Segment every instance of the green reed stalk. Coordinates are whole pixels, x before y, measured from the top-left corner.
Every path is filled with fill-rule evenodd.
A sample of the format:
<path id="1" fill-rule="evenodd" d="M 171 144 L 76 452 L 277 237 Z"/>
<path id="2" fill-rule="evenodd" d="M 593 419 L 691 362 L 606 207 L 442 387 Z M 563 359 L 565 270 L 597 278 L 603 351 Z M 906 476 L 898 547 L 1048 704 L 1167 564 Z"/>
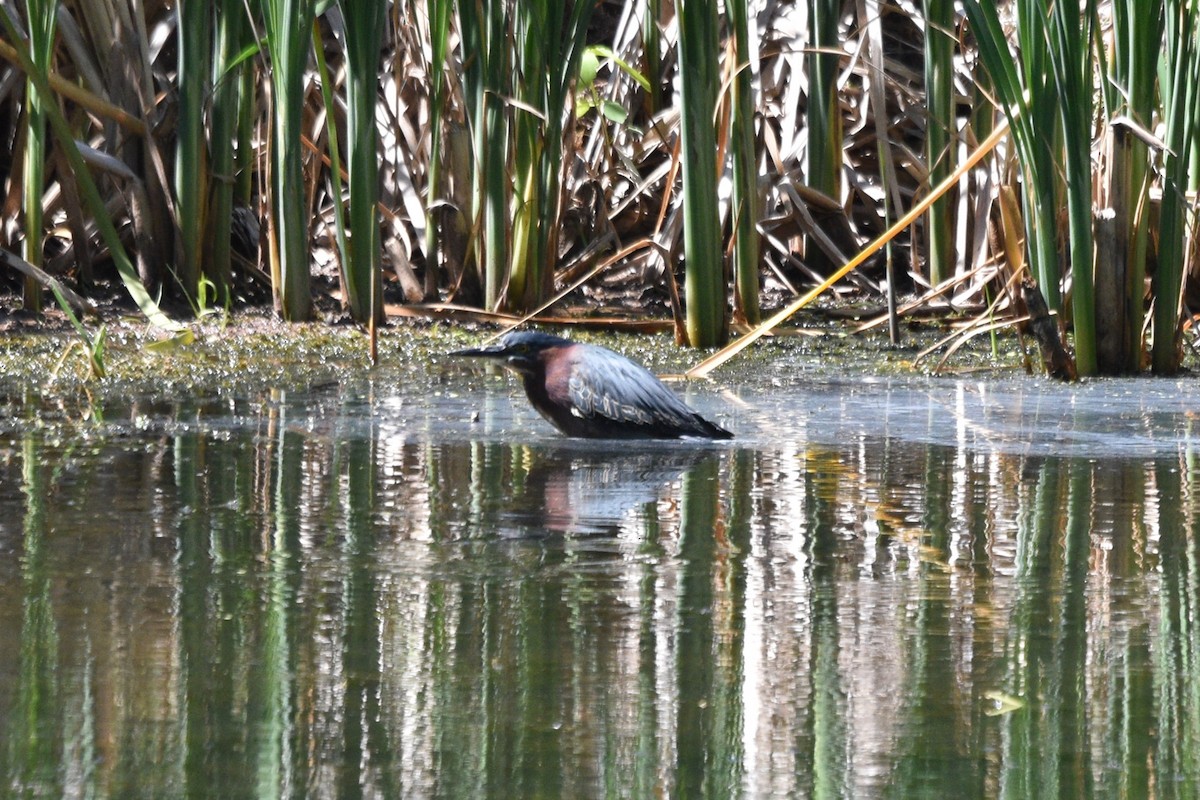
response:
<path id="1" fill-rule="evenodd" d="M 252 61 L 242 69 L 240 82 L 241 86 L 240 93 L 241 100 L 237 122 L 235 165 L 234 196 L 235 202 L 249 206 L 253 199 L 256 174 L 255 164 L 258 159 L 257 150 L 254 145 L 256 133 L 257 107 L 258 71 Z"/>
<path id="2" fill-rule="evenodd" d="M 1025 96 L 1020 82 L 1015 85 L 1019 100 L 1006 104 L 1006 115 L 1010 108 L 1027 116 L 1028 126 L 1014 126 L 1017 147 L 1027 179 L 1027 187 L 1022 196 L 1030 261 L 1042 293 L 1050 309 L 1062 312 L 1062 272 L 1058 255 L 1058 210 L 1060 206 L 1058 168 L 1062 137 L 1061 124 L 1055 108 L 1056 99 L 1050 88 L 1051 79 L 1047 59 L 1047 36 L 1044 16 L 1036 9 L 1018 7 L 1021 60 L 1019 64 L 1029 95 Z M 1010 65 L 1014 63 L 1009 54 L 1004 55 Z"/>
<path id="3" fill-rule="evenodd" d="M 379 55 L 385 21 L 385 0 L 340 0 L 345 26 L 347 57 L 347 161 L 349 197 L 349 240 L 343 266 L 351 317 L 362 323 L 382 320 L 381 239 L 377 207 L 379 196 L 379 177 L 377 135 L 375 120 L 379 75 Z M 330 126 L 332 138 L 335 126 Z"/>
<path id="4" fill-rule="evenodd" d="M 642 31 L 644 63 L 644 73 L 649 83 L 647 98 L 648 102 L 648 115 L 654 115 L 662 106 L 661 89 L 662 85 L 661 62 L 661 39 L 659 21 L 661 17 L 661 0 L 647 0 Z"/>
<path id="5" fill-rule="evenodd" d="M 302 140 L 303 77 L 308 55 L 309 37 L 314 14 L 314 0 L 261 0 L 270 61 L 272 104 L 271 122 L 270 209 L 273 225 L 274 246 L 270 254 L 273 289 L 277 310 L 286 321 L 305 321 L 311 316 L 311 298 L 308 245 L 309 241 L 309 223 L 302 172 Z"/>
<path id="6" fill-rule="evenodd" d="M 1152 285 L 1154 298 L 1152 368 L 1158 374 L 1172 374 L 1178 370 L 1180 361 L 1179 334 L 1180 300 L 1185 264 L 1185 229 L 1189 205 L 1185 192 L 1189 179 L 1188 170 L 1191 152 L 1197 141 L 1195 126 L 1200 104 L 1200 46 L 1200 4 L 1195 0 L 1167 0 L 1165 17 L 1166 47 L 1160 87 L 1163 98 L 1167 150 L 1164 155 L 1162 203 L 1160 211 L 1158 264 Z"/>
<path id="7" fill-rule="evenodd" d="M 1097 259 L 1097 309 L 1103 308 L 1105 295 L 1113 293 L 1111 302 L 1120 327 L 1108 341 L 1102 336 L 1098 356 L 1102 371 L 1133 373 L 1141 367 L 1141 335 L 1144 318 L 1143 290 L 1149 239 L 1149 197 L 1150 179 L 1148 146 L 1137 137 L 1114 132 L 1111 159 L 1107 169 L 1109 204 L 1117 215 L 1115 220 L 1117 252 L 1113 257 L 1118 274 L 1109 276 L 1099 272 L 1106 259 Z M 1153 127 L 1157 104 L 1155 80 L 1163 31 L 1163 0 L 1118 0 L 1112 3 L 1113 50 L 1109 67 L 1109 80 L 1104 83 L 1108 119 L 1125 114 L 1146 129 Z"/>
<path id="8" fill-rule="evenodd" d="M 544 1 L 518 2 L 514 9 L 514 36 L 512 53 L 514 58 L 514 91 L 528 108 L 513 108 L 511 121 L 514 192 L 511 224 L 512 247 L 506 305 L 511 310 L 535 308 L 540 294 L 542 269 L 540 247 L 544 241 L 538 226 L 545 190 L 541 183 L 539 167 L 551 124 L 550 120 L 535 116 L 531 108 L 545 114 L 545 81 L 549 81 L 548 71 L 559 66 L 550 64 L 548 35 L 553 36 L 549 9 Z"/>
<path id="9" fill-rule="evenodd" d="M 35 90 L 32 76 L 26 78 L 27 135 L 22 168 L 22 199 L 25 228 L 23 255 L 27 262 L 39 268 L 43 265 L 43 197 L 47 154 L 46 141 L 46 114 L 42 104 L 53 101 L 48 97 L 44 98 Z M 26 7 L 29 36 L 29 52 L 36 69 L 43 74 L 48 74 L 53 51 L 55 34 L 55 19 L 58 3 L 54 0 L 27 0 Z M 23 285 L 23 305 L 28 311 L 41 312 L 43 305 L 42 284 L 26 275 Z"/>
<path id="10" fill-rule="evenodd" d="M 732 87 L 733 110 L 732 119 L 731 152 L 733 161 L 734 269 L 739 307 L 746 322 L 755 326 L 761 321 L 759 275 L 761 240 L 757 227 L 760 211 L 754 128 L 754 98 L 753 75 L 750 63 L 749 4 L 744 0 L 727 0 L 726 7 L 735 40 L 738 64 Z"/>
<path id="11" fill-rule="evenodd" d="M 511 193 L 507 175 L 509 145 L 509 137 L 503 98 L 508 97 L 509 85 L 506 79 L 506 49 L 503 44 L 511 40 L 506 30 L 502 3 L 488 1 L 485 29 L 492 44 L 487 48 L 482 111 L 484 140 L 481 144 L 483 216 L 484 231 L 485 297 L 488 308 L 497 309 L 502 302 L 501 292 L 509 271 L 509 204 Z"/>
<path id="12" fill-rule="evenodd" d="M 883 189 L 880 210 L 882 227 L 886 229 L 891 227 L 897 209 L 902 208 L 896 165 L 888 132 L 891 123 L 886 113 L 884 37 L 881 10 L 884 0 L 858 0 L 859 19 L 866 33 L 869 46 L 866 62 L 869 77 L 868 96 L 871 107 L 881 185 Z M 897 291 L 893 248 L 890 242 L 884 248 L 885 275 L 889 339 L 893 345 L 899 344 L 901 337 L 897 307 Z M 987 103 L 987 119 L 993 118 L 994 110 Z M 986 135 L 977 135 L 977 140 L 984 140 Z"/>
<path id="13" fill-rule="evenodd" d="M 805 118 L 807 124 L 806 175 L 807 184 L 836 202 L 841 197 L 843 157 L 843 126 L 837 85 L 841 46 L 838 28 L 843 3 L 839 0 L 806 0 L 810 23 L 806 57 L 809 90 Z M 816 272 L 827 273 L 840 267 L 807 236 L 805 259 Z"/>
<path id="14" fill-rule="evenodd" d="M 681 0 L 677 6 L 679 25 L 679 51 L 682 111 L 681 126 L 685 259 L 686 328 L 690 346 L 707 347 L 723 344 L 728 335 L 721 240 L 716 188 L 716 140 L 713 118 L 719 87 L 718 58 L 718 14 L 716 0 Z"/>
<path id="15" fill-rule="evenodd" d="M 1051 145 L 1058 135 L 1060 124 L 1055 106 L 1055 95 L 1049 90 L 1052 78 L 1047 62 L 1048 35 L 1044 17 L 1037 9 L 1017 4 L 1020 62 L 1012 56 L 994 4 L 977 0 L 964 0 L 963 8 L 975 35 L 981 61 L 988 73 L 997 98 L 1009 122 L 1024 177 L 1023 201 L 1030 266 L 1049 307 L 1060 311 L 1062 304 L 1057 248 L 1056 160 Z"/>
<path id="16" fill-rule="evenodd" d="M 10 17 L 5 13 L 0 13 L 0 25 L 16 51 L 20 66 L 32 84 L 31 98 L 37 96 L 40 104 L 77 181 L 80 195 L 92 216 L 97 229 L 108 248 L 122 281 L 133 300 L 151 324 L 167 330 L 176 330 L 180 327 L 167 317 L 148 293 L 129 257 L 108 213 L 103 200 L 76 144 L 75 138 L 69 124 L 53 100 L 47 70 L 36 65 L 26 41 L 19 33 Z"/>
<path id="17" fill-rule="evenodd" d="M 1064 138 L 1065 193 L 1068 216 L 1072 286 L 1072 303 L 1076 365 L 1079 376 L 1095 375 L 1098 369 L 1095 316 L 1094 255 L 1091 201 L 1092 197 L 1091 140 L 1093 105 L 1091 50 L 1092 23 L 1095 18 L 1095 0 L 1089 0 L 1082 18 L 1076 5 L 1047 0 L 1050 29 L 1049 58 L 1057 91 L 1056 104 L 1059 112 Z"/>
<path id="18" fill-rule="evenodd" d="M 339 258 L 343 286 L 346 286 L 346 264 L 350 256 L 346 233 L 345 210 L 344 206 L 345 194 L 342 179 L 343 166 L 334 112 L 335 106 L 332 83 L 327 66 L 319 21 L 314 20 L 311 31 L 316 70 L 320 83 L 323 104 L 327 112 L 325 116 L 325 126 L 327 131 L 330 180 L 332 190 L 335 239 Z"/>
<path id="19" fill-rule="evenodd" d="M 837 89 L 839 54 L 842 45 L 838 36 L 838 25 L 842 4 L 841 0 L 807 0 L 810 20 L 810 41 L 808 55 L 809 98 L 807 112 L 808 134 L 808 162 L 807 181 L 810 186 L 835 199 L 840 195 L 842 156 L 842 125 Z"/>
<path id="20" fill-rule="evenodd" d="M 464 94 L 473 132 L 476 164 L 473 198 L 473 216 L 481 221 L 481 236 L 477 238 L 477 253 L 482 253 L 485 306 L 496 309 L 502 300 L 501 291 L 507 278 L 510 188 L 507 177 L 509 142 L 504 103 L 510 92 L 508 55 L 512 38 L 506 23 L 506 3 L 480 0 L 463 0 L 458 4 L 464 52 Z"/>
<path id="21" fill-rule="evenodd" d="M 955 4 L 953 0 L 924 0 L 925 30 L 926 141 L 925 148 L 929 187 L 938 186 L 954 169 L 957 148 L 955 142 L 957 104 L 954 95 Z M 954 193 L 949 193 L 933 204 L 928 214 L 926 227 L 929 281 L 935 286 L 951 277 L 955 260 L 954 237 Z"/>
<path id="22" fill-rule="evenodd" d="M 450 46 L 450 22 L 455 0 L 427 0 L 430 23 L 431 58 L 429 65 L 430 150 L 427 176 L 425 254 L 427 277 L 435 271 L 438 261 L 438 213 L 435 208 L 441 190 L 442 124 L 446 109 L 446 84 L 442 74 Z M 436 288 L 436 282 L 426 279 L 426 286 Z"/>
<path id="23" fill-rule="evenodd" d="M 179 95 L 178 112 L 178 134 L 175 164 L 175 191 L 180 226 L 180 246 L 176 252 L 175 277 L 187 298 L 194 300 L 198 294 L 203 254 L 208 206 L 207 188 L 208 178 L 205 126 L 205 106 L 209 99 L 209 89 L 212 72 L 212 13 L 208 3 L 187 0 L 179 5 L 178 55 L 177 62 Z"/>
<path id="24" fill-rule="evenodd" d="M 458 13 L 462 52 L 476 54 L 471 58 L 465 59 L 462 68 L 461 88 L 463 99 L 463 106 L 471 139 L 470 207 L 461 210 L 464 218 L 470 222 L 470 236 L 463 262 L 464 279 L 468 273 L 478 274 L 484 293 L 484 304 L 491 306 L 487 301 L 486 268 L 482 246 L 482 222 L 484 195 L 484 169 L 483 158 L 486 93 L 484 61 L 486 56 L 484 48 L 485 30 L 482 7 L 466 2 L 455 2 Z M 445 152 L 448 161 L 455 152 L 453 137 L 448 137 L 449 147 Z"/>
<path id="25" fill-rule="evenodd" d="M 512 218 L 512 255 L 506 304 L 510 309 L 524 311 L 537 307 L 549 293 L 557 247 L 561 202 L 560 193 L 565 123 L 574 106 L 568 102 L 583 51 L 587 29 L 594 3 L 563 4 L 558 0 L 525 0 L 514 5 L 516 94 L 526 108 L 515 109 L 512 120 L 513 144 L 514 208 Z"/>
<path id="26" fill-rule="evenodd" d="M 220 0 L 216 8 L 216 25 L 213 47 L 212 79 L 213 91 L 210 121 L 211 171 L 209 216 L 209 253 L 203 264 L 203 272 L 215 290 L 217 304 L 226 305 L 229 301 L 231 285 L 231 225 L 237 168 L 234 140 L 243 105 L 241 74 L 246 68 L 238 61 L 245 39 L 245 16 L 242 0 Z"/>

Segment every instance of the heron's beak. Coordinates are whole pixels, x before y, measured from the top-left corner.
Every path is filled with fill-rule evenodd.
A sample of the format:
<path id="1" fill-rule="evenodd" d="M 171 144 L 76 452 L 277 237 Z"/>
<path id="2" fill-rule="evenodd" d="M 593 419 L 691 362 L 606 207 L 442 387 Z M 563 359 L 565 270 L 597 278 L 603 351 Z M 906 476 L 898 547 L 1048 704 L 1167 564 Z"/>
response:
<path id="1" fill-rule="evenodd" d="M 507 353 L 502 345 L 496 344 L 475 348 L 470 348 L 451 352 L 447 355 L 457 357 L 481 357 L 486 358 L 501 359 L 506 357 Z"/>

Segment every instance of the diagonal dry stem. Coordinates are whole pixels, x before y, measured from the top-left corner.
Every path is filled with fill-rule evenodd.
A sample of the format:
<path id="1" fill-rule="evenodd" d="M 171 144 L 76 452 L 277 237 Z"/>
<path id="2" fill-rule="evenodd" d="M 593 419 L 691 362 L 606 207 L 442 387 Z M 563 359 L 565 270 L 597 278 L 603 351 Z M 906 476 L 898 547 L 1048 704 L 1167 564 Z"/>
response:
<path id="1" fill-rule="evenodd" d="M 822 283 L 774 315 L 749 333 L 700 362 L 685 373 L 688 378 L 706 377 L 710 372 L 725 363 L 766 333 L 779 325 L 835 284 L 839 280 L 856 268 L 919 217 L 940 197 L 952 188 L 963 175 L 971 169 L 991 151 L 1008 132 L 1008 123 L 1003 121 L 965 162 L 891 227 L 872 242 L 845 265 L 831 275 Z"/>

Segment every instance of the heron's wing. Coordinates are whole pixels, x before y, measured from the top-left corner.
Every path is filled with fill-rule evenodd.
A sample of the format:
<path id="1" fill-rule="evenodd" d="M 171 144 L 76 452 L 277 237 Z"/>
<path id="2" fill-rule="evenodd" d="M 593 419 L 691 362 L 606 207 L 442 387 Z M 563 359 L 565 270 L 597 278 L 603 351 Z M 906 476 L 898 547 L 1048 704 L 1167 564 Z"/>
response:
<path id="1" fill-rule="evenodd" d="M 698 415 L 648 370 L 615 353 L 602 348 L 586 347 L 573 362 L 569 380 L 569 393 L 575 414 L 585 418 L 605 418 L 622 424 L 650 428 L 666 427 L 684 429 L 695 427 Z"/>

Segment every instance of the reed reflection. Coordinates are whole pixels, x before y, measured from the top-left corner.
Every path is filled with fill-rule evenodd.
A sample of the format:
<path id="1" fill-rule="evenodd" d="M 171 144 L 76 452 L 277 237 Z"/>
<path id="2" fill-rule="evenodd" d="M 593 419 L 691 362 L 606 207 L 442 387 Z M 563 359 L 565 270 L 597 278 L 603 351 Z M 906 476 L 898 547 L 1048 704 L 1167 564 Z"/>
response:
<path id="1" fill-rule="evenodd" d="M 927 796 L 949 788 L 966 796 L 1088 795 L 1194 797 L 1200 789 L 1199 643 L 1190 625 L 1198 607 L 1198 473 L 1189 454 L 1151 459 L 1062 459 L 859 436 L 824 448 L 783 440 L 767 446 L 599 445 L 562 440 L 438 439 L 362 416 L 362 401 L 324 398 L 318 411 L 281 400 L 215 426 L 195 425 L 196 409 L 180 408 L 160 425 L 121 426 L 121 434 L 65 444 L 23 431 L 0 438 L 0 581 L 0 783 L 44 795 L 85 794 L 500 797 L 611 793 L 620 796 Z"/>

